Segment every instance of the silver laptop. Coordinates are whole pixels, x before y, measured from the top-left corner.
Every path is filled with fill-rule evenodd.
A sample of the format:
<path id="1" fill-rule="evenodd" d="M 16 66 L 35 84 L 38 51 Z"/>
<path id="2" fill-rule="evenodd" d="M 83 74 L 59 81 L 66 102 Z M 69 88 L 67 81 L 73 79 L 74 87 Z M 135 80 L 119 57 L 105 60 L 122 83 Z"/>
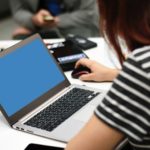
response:
<path id="1" fill-rule="evenodd" d="M 38 34 L 37 34 L 11 47 L 0 53 L 0 107 L 3 114 L 7 120 L 11 127 L 18 130 L 41 136 L 65 142 L 69 141 L 84 125 L 89 119 L 93 113 L 93 111 L 96 106 L 102 98 L 105 92 L 84 86 L 75 85 L 71 85 L 65 76 L 63 72 L 52 55 L 51 55 L 49 51 Z"/>

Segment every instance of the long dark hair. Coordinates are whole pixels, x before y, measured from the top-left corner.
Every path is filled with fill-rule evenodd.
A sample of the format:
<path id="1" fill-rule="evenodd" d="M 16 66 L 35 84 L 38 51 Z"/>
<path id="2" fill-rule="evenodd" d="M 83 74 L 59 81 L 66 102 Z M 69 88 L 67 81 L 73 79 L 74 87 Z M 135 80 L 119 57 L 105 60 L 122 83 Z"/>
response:
<path id="1" fill-rule="evenodd" d="M 143 46 L 150 45 L 150 0 L 98 0 L 99 9 L 100 15 L 100 22 L 101 26 L 100 27 L 104 35 L 108 40 L 115 50 L 117 52 L 120 63 L 122 64 L 125 59 L 121 49 L 118 37 L 119 37 L 123 38 L 129 50 L 132 51 L 137 48 L 139 48 Z"/>

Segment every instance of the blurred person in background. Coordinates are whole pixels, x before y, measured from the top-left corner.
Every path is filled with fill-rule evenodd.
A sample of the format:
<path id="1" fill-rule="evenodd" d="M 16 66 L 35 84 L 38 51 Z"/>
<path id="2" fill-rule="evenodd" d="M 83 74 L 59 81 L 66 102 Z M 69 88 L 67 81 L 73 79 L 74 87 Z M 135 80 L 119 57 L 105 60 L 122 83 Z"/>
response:
<path id="1" fill-rule="evenodd" d="M 99 29 L 98 25 L 99 19 L 98 11 L 97 7 L 96 0 L 42 0 L 10 0 L 10 4 L 13 16 L 16 21 L 19 25 L 20 27 L 14 31 L 13 36 L 14 38 L 25 37 L 34 33 L 39 32 L 45 38 L 54 38 L 65 37 L 69 34 L 74 34 L 81 35 L 87 37 L 94 37 L 99 36 Z"/>

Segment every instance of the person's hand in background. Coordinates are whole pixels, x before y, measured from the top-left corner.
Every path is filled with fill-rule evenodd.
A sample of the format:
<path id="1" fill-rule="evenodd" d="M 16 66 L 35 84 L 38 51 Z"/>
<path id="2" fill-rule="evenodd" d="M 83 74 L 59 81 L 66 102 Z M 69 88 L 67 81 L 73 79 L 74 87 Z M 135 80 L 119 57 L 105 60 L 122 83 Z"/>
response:
<path id="1" fill-rule="evenodd" d="M 32 18 L 33 23 L 37 26 L 40 27 L 44 27 L 51 28 L 56 26 L 59 21 L 59 18 L 58 17 L 54 17 L 51 15 L 49 11 L 43 9 L 41 10 L 35 14 Z M 43 19 L 48 16 L 53 18 L 53 19 L 48 21 L 48 20 Z"/>
<path id="2" fill-rule="evenodd" d="M 98 82 L 111 81 L 118 75 L 119 71 L 120 70 L 109 68 L 95 61 L 90 60 L 86 58 L 82 58 L 84 59 L 81 59 L 76 63 L 75 68 L 79 67 L 80 65 L 88 67 L 91 71 L 91 73 L 87 74 L 81 75 L 79 79 L 85 81 L 94 81 Z"/>

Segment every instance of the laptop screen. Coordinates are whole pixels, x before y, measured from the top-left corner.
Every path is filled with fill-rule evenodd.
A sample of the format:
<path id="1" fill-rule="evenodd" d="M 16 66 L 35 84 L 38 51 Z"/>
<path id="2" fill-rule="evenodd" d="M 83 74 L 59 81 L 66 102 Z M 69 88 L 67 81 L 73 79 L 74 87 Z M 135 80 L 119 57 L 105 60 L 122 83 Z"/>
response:
<path id="1" fill-rule="evenodd" d="M 32 102 L 37 98 L 47 92 L 51 89 L 55 87 L 66 79 L 65 78 L 64 76 L 61 72 L 59 68 L 43 43 L 39 38 L 35 38 L 35 39 L 22 46 L 2 57 L 0 57 L 0 103 L 4 109 L 8 116 L 10 116 L 14 114 L 18 111 Z"/>

